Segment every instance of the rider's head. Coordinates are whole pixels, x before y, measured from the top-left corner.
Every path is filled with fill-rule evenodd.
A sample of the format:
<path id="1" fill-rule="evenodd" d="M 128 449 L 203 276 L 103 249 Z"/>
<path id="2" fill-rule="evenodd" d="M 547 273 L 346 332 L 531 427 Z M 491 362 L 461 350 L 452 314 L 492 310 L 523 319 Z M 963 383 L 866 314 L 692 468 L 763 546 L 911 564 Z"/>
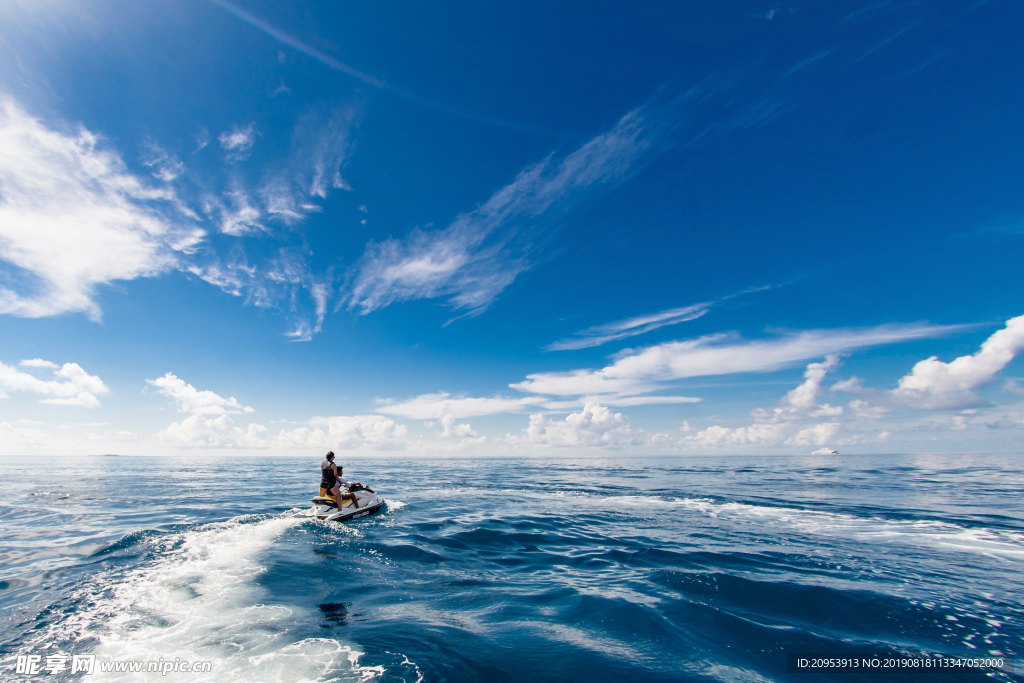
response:
<path id="1" fill-rule="evenodd" d="M 326 455 L 326 459 L 329 461 L 333 461 L 335 457 L 335 455 L 333 451 L 329 451 Z"/>

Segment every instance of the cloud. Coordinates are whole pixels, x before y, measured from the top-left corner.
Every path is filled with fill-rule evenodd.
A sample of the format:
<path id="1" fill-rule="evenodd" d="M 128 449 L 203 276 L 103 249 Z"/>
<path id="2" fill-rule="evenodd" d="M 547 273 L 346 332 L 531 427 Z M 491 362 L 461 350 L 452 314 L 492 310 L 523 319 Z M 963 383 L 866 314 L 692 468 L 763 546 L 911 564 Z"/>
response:
<path id="1" fill-rule="evenodd" d="M 519 412 L 544 400 L 540 398 L 506 398 L 498 396 L 489 398 L 478 397 L 450 398 L 450 394 L 443 392 L 433 394 L 426 394 L 401 402 L 383 401 L 378 403 L 377 410 L 382 413 L 420 420 L 434 420 L 449 416 L 456 418 L 464 418 L 514 412 Z"/>
<path id="2" fill-rule="evenodd" d="M 185 164 L 175 155 L 165 150 L 155 141 L 151 139 L 143 141 L 141 161 L 143 165 L 153 168 L 152 175 L 156 178 L 165 182 L 172 182 L 184 173 L 186 169 Z"/>
<path id="3" fill-rule="evenodd" d="M 44 368 L 47 369 L 55 370 L 60 367 L 55 363 L 38 358 L 34 359 L 20 361 L 19 365 L 26 367 Z"/>
<path id="4" fill-rule="evenodd" d="M 715 425 L 685 438 L 688 443 L 694 445 L 714 447 L 748 445 L 772 445 L 783 442 L 792 430 L 792 426 L 788 423 L 755 424 L 736 428 L 731 428 Z"/>
<path id="5" fill-rule="evenodd" d="M 251 154 L 255 141 L 256 131 L 254 122 L 242 127 L 235 124 L 230 131 L 224 131 L 218 137 L 221 147 L 225 150 L 228 161 L 235 162 L 247 159 Z"/>
<path id="6" fill-rule="evenodd" d="M 580 401 L 587 402 L 592 402 L 599 400 L 606 405 L 616 407 L 630 407 L 644 405 L 670 405 L 686 403 L 697 403 L 704 400 L 698 397 L 678 396 L 628 396 L 624 397 L 608 396 L 594 396 L 592 397 L 585 397 Z"/>
<path id="7" fill-rule="evenodd" d="M 200 127 L 200 130 L 194 135 L 194 139 L 197 145 L 196 149 L 193 152 L 193 154 L 203 149 L 209 145 L 209 131 L 204 127 Z"/>
<path id="8" fill-rule="evenodd" d="M 256 259 L 247 256 L 245 241 L 234 241 L 226 255 L 207 249 L 186 268 L 189 272 L 258 308 L 279 308 L 288 314 L 290 331 L 285 334 L 289 341 L 308 341 L 321 331 L 328 305 L 335 288 L 334 272 L 315 273 L 309 263 L 310 250 L 303 234 L 294 227 L 311 214 L 323 210 L 319 202 L 336 189 L 351 190 L 341 173 L 351 153 L 362 109 L 358 103 L 310 110 L 298 120 L 292 134 L 290 158 L 275 163 L 275 168 L 267 173 L 258 187 L 248 187 L 239 176 L 234 176 L 225 191 L 202 193 L 202 213 L 225 234 L 235 237 L 262 236 L 260 251 L 270 254 Z M 261 246 L 272 239 L 285 243 L 275 249 Z M 286 230 L 276 229 L 281 224 L 288 226 Z"/>
<path id="9" fill-rule="evenodd" d="M 441 425 L 443 430 L 438 436 L 442 438 L 452 438 L 461 439 L 463 444 L 476 443 L 483 443 L 487 437 L 482 437 L 477 434 L 468 423 L 456 424 L 455 419 L 451 414 L 442 416 Z"/>
<path id="10" fill-rule="evenodd" d="M 982 344 L 979 353 L 959 357 L 949 363 L 944 363 L 933 356 L 917 363 L 910 373 L 899 380 L 897 389 L 890 392 L 894 401 L 913 408 L 928 410 L 962 409 L 984 404 L 983 400 L 975 394 L 974 390 L 994 380 L 996 374 L 1004 368 L 1024 347 L 1024 315 L 1007 320 L 1005 327 L 992 335 Z"/>
<path id="11" fill-rule="evenodd" d="M 696 446 L 713 447 L 755 445 L 770 446 L 784 444 L 803 446 L 812 444 L 823 445 L 835 436 L 841 425 L 837 422 L 818 423 L 801 429 L 801 424 L 812 418 L 834 417 L 843 413 L 842 407 L 818 404 L 822 383 L 827 374 L 839 366 L 839 356 L 830 353 L 824 361 L 807 364 L 804 374 L 805 381 L 785 394 L 779 401 L 780 405 L 772 410 L 757 408 L 750 412 L 755 424 L 732 428 L 715 425 L 686 437 L 684 441 Z"/>
<path id="12" fill-rule="evenodd" d="M 274 446 L 282 448 L 321 448 L 383 450 L 403 450 L 406 446 L 407 427 L 383 416 L 377 415 L 356 415 L 311 419 L 311 426 L 297 428 L 290 431 L 282 430 L 274 440 Z"/>
<path id="13" fill-rule="evenodd" d="M 127 171 L 119 155 L 102 148 L 100 138 L 83 128 L 65 132 L 48 128 L 9 99 L 0 101 L 0 259 L 14 268 L 0 270 L 0 312 L 25 317 L 39 317 L 82 311 L 94 320 L 100 319 L 100 308 L 95 299 L 97 286 L 116 281 L 155 276 L 176 267 L 182 252 L 189 252 L 203 239 L 204 232 L 187 221 L 169 220 L 164 214 L 175 207 L 175 195 L 167 188 L 153 188 Z"/>
<path id="14" fill-rule="evenodd" d="M 244 236 L 258 232 L 267 232 L 262 221 L 264 214 L 247 191 L 236 185 L 234 189 L 223 192 L 220 196 L 214 195 L 206 195 L 202 202 L 202 208 L 205 214 L 219 223 L 220 232 L 226 235 L 237 237 Z"/>
<path id="15" fill-rule="evenodd" d="M 383 90 L 393 95 L 440 112 L 471 121 L 522 131 L 542 134 L 546 136 L 556 136 L 554 133 L 515 123 L 478 115 L 434 102 L 387 83 L 380 79 L 365 73 L 306 43 L 226 0 L 210 0 L 238 18 L 286 45 L 312 58 L 333 69 L 346 74 L 366 84 Z M 283 63 L 280 56 L 285 53 L 278 51 L 279 62 Z"/>
<path id="16" fill-rule="evenodd" d="M 610 395 L 581 397 L 567 401 L 552 401 L 540 396 L 515 398 L 500 397 L 472 397 L 450 398 L 450 394 L 442 392 L 434 394 L 426 394 L 401 402 L 389 400 L 378 401 L 377 409 L 381 412 L 418 420 L 437 420 L 449 416 L 456 418 L 465 418 L 506 413 L 518 413 L 537 407 L 560 411 L 584 406 L 588 403 L 602 402 L 614 407 L 629 407 L 643 405 L 665 405 L 701 402 L 701 398 L 682 396 L 634 396 L 622 397 Z"/>
<path id="17" fill-rule="evenodd" d="M 840 427 L 839 423 L 833 422 L 828 423 L 821 423 L 801 430 L 795 435 L 786 441 L 787 444 L 802 446 L 824 446 L 832 440 L 838 432 Z"/>
<path id="18" fill-rule="evenodd" d="M 226 415 L 210 419 L 197 412 L 179 423 L 173 423 L 158 433 L 158 438 L 166 444 L 179 447 L 234 448 L 267 448 L 266 428 L 257 424 L 250 424 L 246 430 L 236 427 L 231 419 Z"/>
<path id="19" fill-rule="evenodd" d="M 56 444 L 54 438 L 45 432 L 34 427 L 21 427 L 6 421 L 0 421 L 0 455 L 20 455 L 52 447 Z"/>
<path id="20" fill-rule="evenodd" d="M 458 216 L 447 228 L 431 231 L 416 229 L 404 240 L 392 239 L 368 244 L 366 252 L 353 269 L 347 306 L 366 314 L 400 301 L 445 297 L 452 308 L 472 315 L 483 311 L 522 272 L 530 267 L 529 255 L 544 232 L 566 212 L 599 189 L 607 190 L 627 180 L 681 116 L 680 103 L 686 98 L 678 98 L 666 104 L 647 104 L 625 115 L 611 130 L 598 136 L 558 161 L 553 155 L 522 170 L 511 183 L 495 193 L 482 206 Z"/>
<path id="21" fill-rule="evenodd" d="M 851 393 L 858 393 L 864 391 L 863 382 L 861 378 L 853 376 L 848 379 L 834 383 L 830 389 L 830 391 L 841 391 Z"/>
<path id="22" fill-rule="evenodd" d="M 241 405 L 234 397 L 224 398 L 213 392 L 208 390 L 201 391 L 188 384 L 170 372 L 154 380 L 146 380 L 149 384 L 157 387 L 160 394 L 169 398 L 177 404 L 180 412 L 187 412 L 196 415 L 207 414 L 218 415 L 248 413 L 254 412 L 253 408 Z M 191 425 L 199 425 L 199 421 L 192 421 Z M 228 423 L 222 422 L 218 425 L 223 425 Z"/>
<path id="23" fill-rule="evenodd" d="M 883 419 L 891 415 L 892 411 L 887 407 L 873 405 L 868 402 L 861 399 L 854 399 L 849 404 L 849 406 L 856 416 L 872 420 Z"/>
<path id="24" fill-rule="evenodd" d="M 649 315 L 639 316 L 616 322 L 592 327 L 576 333 L 576 338 L 569 338 L 556 341 L 546 347 L 547 351 L 574 350 L 598 346 L 613 341 L 645 333 L 662 327 L 696 319 L 706 314 L 712 306 L 713 302 L 695 304 L 684 307 L 669 309 Z"/>
<path id="25" fill-rule="evenodd" d="M 41 403 L 57 405 L 74 405 L 91 408 L 101 406 L 96 394 L 105 394 L 109 392 L 108 388 L 98 376 L 89 375 L 76 363 L 66 363 L 58 368 L 56 364 L 40 359 L 22 361 L 22 366 L 54 370 L 55 380 L 44 381 L 10 366 L 0 363 L 0 398 L 7 397 L 6 392 L 28 392 L 52 397 L 43 399 Z"/>
<path id="26" fill-rule="evenodd" d="M 872 346 L 937 336 L 948 333 L 961 327 L 922 324 L 890 325 L 861 329 L 813 330 L 783 334 L 778 337 L 755 341 L 737 340 L 734 335 L 722 334 L 710 335 L 691 340 L 669 342 L 637 350 L 628 350 L 620 353 L 613 364 L 601 369 L 530 374 L 525 381 L 510 385 L 514 389 L 524 392 L 559 396 L 616 394 L 625 396 L 643 393 L 656 389 L 665 382 L 687 378 L 748 372 L 767 372 L 780 369 L 810 358 Z"/>
<path id="27" fill-rule="evenodd" d="M 540 413 L 530 415 L 529 426 L 523 430 L 523 436 L 519 437 L 508 436 L 508 440 L 513 443 L 521 443 L 559 447 L 609 447 L 614 448 L 641 443 L 641 433 L 631 427 L 628 419 L 622 413 L 613 413 L 606 407 L 588 402 L 581 412 L 569 414 L 564 420 L 547 419 Z"/>

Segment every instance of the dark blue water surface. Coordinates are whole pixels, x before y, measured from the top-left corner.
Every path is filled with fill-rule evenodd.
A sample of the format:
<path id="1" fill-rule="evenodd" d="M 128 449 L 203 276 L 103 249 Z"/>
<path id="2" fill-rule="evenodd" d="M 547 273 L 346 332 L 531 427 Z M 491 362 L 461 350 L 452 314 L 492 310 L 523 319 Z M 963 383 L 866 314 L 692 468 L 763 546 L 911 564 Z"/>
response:
<path id="1" fill-rule="evenodd" d="M 319 480 L 319 453 L 306 460 L 93 457 L 61 459 L 4 458 L 0 496 L 0 680 L 403 681 L 630 681 L 897 680 L 897 674 L 786 673 L 786 652 L 946 653 L 1019 657 L 1024 651 L 1024 456 L 897 456 L 461 459 L 448 460 L 343 458 L 347 474 L 375 487 L 390 503 L 382 514 L 344 525 L 299 518 Z M 14 671 L 17 654 L 95 654 L 99 660 L 210 660 L 211 674 L 112 673 L 19 675 Z M 984 680 L 982 673 L 925 674 L 912 680 Z M 988 675 L 997 680 L 1024 680 L 1024 675 L 1003 671 Z"/>

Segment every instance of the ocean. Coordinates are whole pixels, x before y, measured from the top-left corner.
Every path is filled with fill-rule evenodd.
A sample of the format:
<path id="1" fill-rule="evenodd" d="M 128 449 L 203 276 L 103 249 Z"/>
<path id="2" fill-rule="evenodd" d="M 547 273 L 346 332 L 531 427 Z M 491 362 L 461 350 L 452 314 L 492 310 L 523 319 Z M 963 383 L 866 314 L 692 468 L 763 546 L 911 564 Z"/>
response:
<path id="1" fill-rule="evenodd" d="M 157 458 L 145 457 L 3 458 L 0 495 L 0 680 L 7 681 L 552 681 L 741 681 L 1024 680 L 1024 500 L 1024 455 L 735 456 L 709 457 L 561 457 L 553 451 L 530 458 L 425 459 L 340 456 L 346 475 L 373 487 L 389 501 L 382 513 L 341 525 L 294 516 L 318 490 L 320 453 L 306 458 Z M 895 660 L 932 653 L 1016 661 L 1017 670 L 933 670 L 789 671 L 787 655 L 795 653 L 872 653 Z M 117 664 L 162 667 L 165 672 L 113 670 Z M 95 668 L 71 673 L 70 662 Z"/>

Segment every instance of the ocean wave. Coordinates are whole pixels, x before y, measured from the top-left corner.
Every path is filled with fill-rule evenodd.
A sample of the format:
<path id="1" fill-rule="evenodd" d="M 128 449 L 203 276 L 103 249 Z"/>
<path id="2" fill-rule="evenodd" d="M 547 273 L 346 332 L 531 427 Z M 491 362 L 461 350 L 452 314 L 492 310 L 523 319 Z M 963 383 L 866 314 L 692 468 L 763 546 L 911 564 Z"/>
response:
<path id="1" fill-rule="evenodd" d="M 126 571 L 113 570 L 97 577 L 73 596 L 77 608 L 63 619 L 51 625 L 35 645 L 50 643 L 78 655 L 84 643 L 98 659 L 128 661 L 213 661 L 213 671 L 205 674 L 171 672 L 159 679 L 169 681 L 369 681 L 385 673 L 382 666 L 360 666 L 361 651 L 355 644 L 320 638 L 295 639 L 288 634 L 296 620 L 313 618 L 293 605 L 267 604 L 268 595 L 257 579 L 267 570 L 259 559 L 280 537 L 303 521 L 292 516 L 263 517 L 250 515 L 181 532 L 151 537 L 141 534 L 115 545 L 147 544 L 154 557 Z M 146 680 L 145 674 L 98 672 L 89 678 L 94 681 Z"/>

